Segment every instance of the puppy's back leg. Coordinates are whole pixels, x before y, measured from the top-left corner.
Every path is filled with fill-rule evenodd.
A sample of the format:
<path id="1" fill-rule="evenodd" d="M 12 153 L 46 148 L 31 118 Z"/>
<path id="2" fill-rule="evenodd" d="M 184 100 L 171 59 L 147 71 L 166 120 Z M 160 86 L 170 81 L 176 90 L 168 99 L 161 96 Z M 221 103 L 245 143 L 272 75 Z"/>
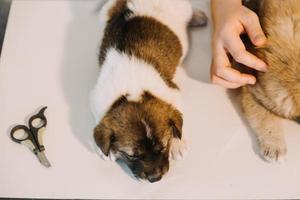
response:
<path id="1" fill-rule="evenodd" d="M 199 27 L 206 26 L 207 24 L 208 19 L 206 15 L 203 11 L 198 9 L 194 9 L 193 11 L 193 15 L 189 23 L 189 27 L 191 28 L 195 27 Z"/>
<path id="2" fill-rule="evenodd" d="M 271 162 L 283 161 L 286 154 L 286 146 L 285 139 L 283 134 L 281 122 L 281 118 L 275 115 L 266 109 L 259 103 L 255 100 L 251 93 L 250 93 L 246 87 L 244 87 L 241 95 L 241 103 L 246 117 L 251 127 L 255 133 L 260 147 L 260 152 L 264 159 Z"/>

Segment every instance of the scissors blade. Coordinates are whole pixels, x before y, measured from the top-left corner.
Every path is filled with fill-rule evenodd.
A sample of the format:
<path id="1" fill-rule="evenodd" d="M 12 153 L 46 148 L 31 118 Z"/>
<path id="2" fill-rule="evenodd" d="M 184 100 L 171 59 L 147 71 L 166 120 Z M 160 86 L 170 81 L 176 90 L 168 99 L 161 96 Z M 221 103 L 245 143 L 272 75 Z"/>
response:
<path id="1" fill-rule="evenodd" d="M 41 164 L 48 168 L 52 166 L 51 165 L 46 156 L 44 152 L 44 151 L 40 152 L 36 152 L 38 153 L 36 154 Z"/>

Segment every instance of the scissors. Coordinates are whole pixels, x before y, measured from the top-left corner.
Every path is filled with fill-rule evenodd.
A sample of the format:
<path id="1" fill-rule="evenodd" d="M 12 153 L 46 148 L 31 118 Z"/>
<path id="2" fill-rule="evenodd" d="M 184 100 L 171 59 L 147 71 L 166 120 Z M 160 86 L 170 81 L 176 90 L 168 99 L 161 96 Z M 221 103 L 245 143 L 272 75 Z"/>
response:
<path id="1" fill-rule="evenodd" d="M 24 125 L 18 125 L 12 128 L 10 135 L 12 140 L 17 143 L 22 144 L 28 147 L 37 157 L 41 164 L 48 168 L 52 165 L 50 163 L 48 160 L 45 155 L 44 150 L 45 152 L 45 148 L 42 144 L 41 135 L 42 129 L 44 129 L 45 128 L 47 124 L 47 120 L 44 114 L 44 113 L 47 108 L 48 107 L 42 107 L 39 112 L 31 117 L 30 116 L 29 122 L 29 126 L 28 127 Z M 23 135 L 17 134 L 22 131 Z M 36 122 L 40 122 L 37 125 Z"/>

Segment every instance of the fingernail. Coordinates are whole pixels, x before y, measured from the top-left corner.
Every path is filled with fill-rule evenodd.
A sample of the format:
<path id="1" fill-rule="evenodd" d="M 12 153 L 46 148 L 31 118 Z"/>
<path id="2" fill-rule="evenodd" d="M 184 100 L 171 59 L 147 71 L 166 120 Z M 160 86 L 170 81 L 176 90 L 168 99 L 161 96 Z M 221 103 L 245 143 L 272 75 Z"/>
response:
<path id="1" fill-rule="evenodd" d="M 264 63 L 261 67 L 261 69 L 263 72 L 267 72 L 268 68 L 269 67 L 265 64 Z"/>
<path id="2" fill-rule="evenodd" d="M 268 70 L 266 67 L 264 68 L 262 68 L 262 72 L 267 72 Z"/>
<path id="3" fill-rule="evenodd" d="M 261 45 L 265 42 L 266 38 L 262 35 L 258 35 L 255 37 L 255 41 L 257 45 Z"/>
<path id="4" fill-rule="evenodd" d="M 254 85 L 256 81 L 257 80 L 251 79 L 249 79 L 248 82 L 248 84 Z"/>

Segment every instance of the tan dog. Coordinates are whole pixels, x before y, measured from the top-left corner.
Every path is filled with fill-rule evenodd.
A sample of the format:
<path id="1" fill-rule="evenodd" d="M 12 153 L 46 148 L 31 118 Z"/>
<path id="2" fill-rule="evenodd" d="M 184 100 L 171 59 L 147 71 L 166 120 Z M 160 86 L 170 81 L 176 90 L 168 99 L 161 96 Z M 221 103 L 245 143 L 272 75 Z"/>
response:
<path id="1" fill-rule="evenodd" d="M 178 156 L 183 152 L 185 146 L 182 139 L 183 113 L 182 114 L 180 92 L 176 77 L 180 71 L 179 67 L 186 55 L 188 47 L 187 27 L 189 23 L 193 26 L 206 24 L 206 16 L 200 12 L 194 15 L 190 3 L 186 0 L 109 0 L 102 9 L 100 19 L 104 31 L 99 58 L 101 69 L 98 80 L 91 94 L 91 108 L 97 125 L 94 131 L 95 141 L 103 154 L 124 161 L 129 167 L 137 178 L 146 179 L 152 182 L 159 181 L 169 168 L 169 155 Z"/>
<path id="2" fill-rule="evenodd" d="M 268 40 L 265 46 L 257 49 L 252 46 L 246 41 L 249 50 L 251 51 L 268 64 L 269 68 L 266 73 L 256 72 L 251 72 L 257 77 L 257 83 L 253 86 L 246 86 L 242 88 L 241 95 L 241 103 L 247 119 L 250 125 L 256 134 L 259 143 L 262 156 L 269 161 L 280 161 L 285 157 L 287 150 L 281 123 L 282 118 L 293 120 L 297 120 L 300 116 L 300 0 L 252 0 L 246 2 L 246 5 L 255 11 L 258 15 L 262 26 Z"/>

